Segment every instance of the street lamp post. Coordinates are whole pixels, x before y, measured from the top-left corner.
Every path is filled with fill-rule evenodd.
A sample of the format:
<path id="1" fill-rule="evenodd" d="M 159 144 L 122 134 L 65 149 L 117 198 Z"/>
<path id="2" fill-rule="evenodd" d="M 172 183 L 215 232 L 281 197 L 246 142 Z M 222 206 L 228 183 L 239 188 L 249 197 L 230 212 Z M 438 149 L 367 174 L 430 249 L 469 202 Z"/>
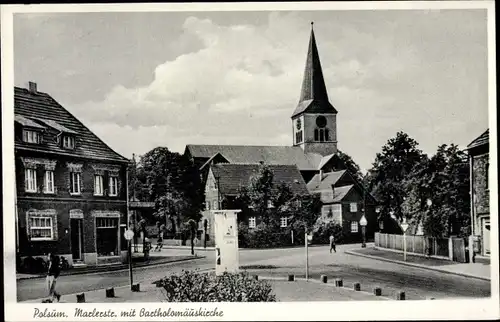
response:
<path id="1" fill-rule="evenodd" d="M 365 248 L 366 246 L 366 231 L 367 221 L 364 214 L 363 215 L 360 220 L 359 223 L 361 225 L 362 233 L 362 246 L 360 247 Z"/>

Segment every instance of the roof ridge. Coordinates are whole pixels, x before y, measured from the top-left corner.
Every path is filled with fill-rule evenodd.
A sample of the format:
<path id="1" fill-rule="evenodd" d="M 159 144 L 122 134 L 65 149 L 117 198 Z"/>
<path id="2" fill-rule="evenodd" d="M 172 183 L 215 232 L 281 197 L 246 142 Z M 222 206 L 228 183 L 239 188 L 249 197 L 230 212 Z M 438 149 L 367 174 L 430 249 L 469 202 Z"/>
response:
<path id="1" fill-rule="evenodd" d="M 60 107 L 64 109 L 70 116 L 86 130 L 89 131 L 92 136 L 93 136 L 101 143 L 118 157 L 124 159 L 121 161 L 127 161 L 127 162 L 131 161 L 127 158 L 118 153 L 113 149 L 98 136 L 84 124 L 67 109 L 63 106 L 49 94 L 46 94 L 52 101 Z"/>

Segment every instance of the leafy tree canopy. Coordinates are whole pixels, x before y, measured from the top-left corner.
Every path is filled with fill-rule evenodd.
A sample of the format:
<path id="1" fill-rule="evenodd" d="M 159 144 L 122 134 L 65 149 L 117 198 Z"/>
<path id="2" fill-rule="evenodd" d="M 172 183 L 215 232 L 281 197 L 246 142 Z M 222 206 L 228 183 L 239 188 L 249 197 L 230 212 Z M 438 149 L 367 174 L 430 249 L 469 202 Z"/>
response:
<path id="1" fill-rule="evenodd" d="M 140 161 L 136 165 L 132 164 L 131 174 L 136 176 L 132 178 L 131 183 L 136 192 L 140 194 L 140 200 L 145 200 L 154 201 L 156 205 L 156 215 L 160 218 L 169 218 L 173 223 L 178 222 L 184 223 L 191 219 L 198 221 L 201 216 L 200 212 L 203 204 L 203 192 L 198 172 L 188 159 L 181 154 L 169 151 L 167 147 L 157 147 L 140 157 Z"/>

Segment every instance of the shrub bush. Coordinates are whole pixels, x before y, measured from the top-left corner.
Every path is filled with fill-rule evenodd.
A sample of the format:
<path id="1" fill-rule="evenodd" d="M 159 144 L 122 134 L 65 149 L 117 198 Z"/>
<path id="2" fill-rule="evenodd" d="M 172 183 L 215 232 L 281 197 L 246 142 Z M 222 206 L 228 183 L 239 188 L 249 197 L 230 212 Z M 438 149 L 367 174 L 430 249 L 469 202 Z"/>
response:
<path id="1" fill-rule="evenodd" d="M 333 222 L 322 222 L 314 228 L 313 235 L 313 244 L 329 244 L 329 238 L 332 233 L 335 238 L 336 243 L 341 243 L 344 239 L 342 226 L 337 223 Z"/>
<path id="2" fill-rule="evenodd" d="M 158 287 L 163 287 L 166 301 L 171 302 L 275 302 L 276 298 L 272 291 L 271 285 L 264 281 L 259 281 L 252 279 L 247 273 L 231 274 L 226 272 L 220 276 L 216 276 L 212 274 L 189 271 L 184 271 L 180 274 L 174 274 L 155 282 Z"/>

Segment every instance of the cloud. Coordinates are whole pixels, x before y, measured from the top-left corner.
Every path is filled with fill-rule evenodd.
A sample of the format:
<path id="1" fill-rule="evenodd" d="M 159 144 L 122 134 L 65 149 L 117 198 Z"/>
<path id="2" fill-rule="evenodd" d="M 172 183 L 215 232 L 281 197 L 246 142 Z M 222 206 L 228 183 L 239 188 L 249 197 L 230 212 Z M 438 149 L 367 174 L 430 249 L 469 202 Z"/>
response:
<path id="1" fill-rule="evenodd" d="M 116 39 L 110 31 L 98 43 L 106 55 L 96 68 L 91 63 L 103 54 L 91 50 L 77 59 L 86 62 L 91 69 L 78 70 L 74 62 L 68 59 L 68 66 L 75 66 L 75 72 L 88 84 L 90 77 L 113 80 L 114 86 L 98 86 L 104 82 L 95 78 L 95 85 L 85 87 L 82 93 L 94 99 L 81 103 L 69 96 L 62 103 L 118 152 L 130 156 L 133 152 L 141 154 L 157 146 L 165 146 L 180 153 L 188 143 L 225 144 L 289 145 L 292 141 L 290 117 L 298 101 L 310 31 L 308 12 L 272 12 L 262 14 L 266 19 L 249 20 L 242 19 L 245 23 L 230 24 L 220 17 L 199 14 L 186 17 L 181 23 L 171 23 L 176 31 L 168 33 L 165 54 L 148 60 L 147 68 L 133 59 L 142 51 L 153 50 L 152 44 L 162 40 L 158 35 L 148 42 L 150 31 Z M 420 14 L 413 12 L 326 12 L 314 27 L 330 101 L 338 110 L 339 147 L 366 168 L 382 145 L 399 130 L 415 133 L 417 141 L 429 146 L 437 146 L 443 138 L 440 133 L 447 135 L 446 139 L 468 140 L 467 130 L 478 132 L 484 121 L 484 82 L 483 65 L 478 64 L 485 56 L 481 40 L 483 29 L 477 27 L 479 19 L 466 19 L 471 26 L 464 27 L 455 23 L 469 16 L 440 12 Z M 143 48 L 129 51 L 134 54 L 119 56 L 124 49 L 138 43 L 138 38 Z M 135 74 L 142 74 L 139 84 L 119 79 Z M 71 46 L 78 52 L 78 45 L 92 49 L 93 42 Z M 58 31 L 64 25 L 63 19 L 56 19 Z M 91 94 L 104 91 L 103 100 Z M 467 107 L 480 105 L 478 114 Z M 88 28 L 81 27 L 78 32 L 84 36 Z M 107 47 L 105 39 L 119 47 Z M 37 46 L 44 52 L 53 46 Z M 28 47 L 27 53 L 39 52 Z M 126 70 L 125 74 L 118 74 L 118 70 Z M 117 15 L 116 30 L 120 26 Z M 91 29 L 96 35 L 100 29 Z"/>

